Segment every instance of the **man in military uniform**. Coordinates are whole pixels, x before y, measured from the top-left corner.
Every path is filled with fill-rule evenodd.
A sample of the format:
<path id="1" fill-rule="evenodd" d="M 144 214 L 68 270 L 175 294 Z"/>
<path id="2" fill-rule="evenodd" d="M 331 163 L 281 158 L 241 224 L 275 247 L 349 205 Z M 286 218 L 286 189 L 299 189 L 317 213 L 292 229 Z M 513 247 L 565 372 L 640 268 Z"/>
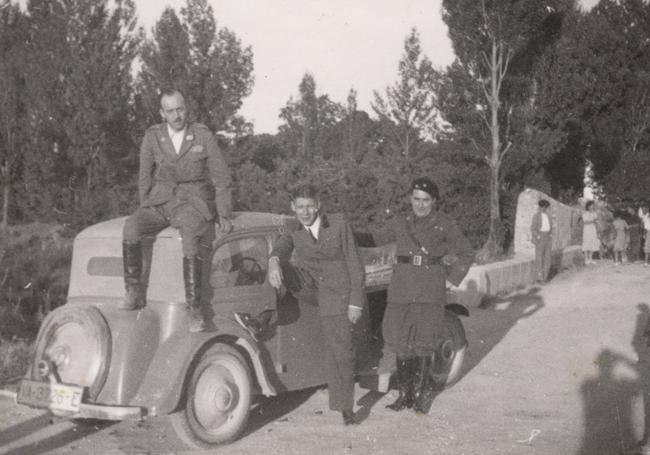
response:
<path id="1" fill-rule="evenodd" d="M 199 254 L 199 238 L 209 234 L 216 216 L 221 232 L 228 232 L 231 228 L 231 178 L 229 169 L 211 131 L 204 125 L 197 123 L 188 123 L 184 97 L 178 90 L 169 90 L 161 94 L 161 113 L 164 123 L 150 127 L 146 132 L 140 149 L 139 188 L 140 208 L 127 219 L 123 231 L 123 255 L 126 296 L 121 309 L 134 310 L 144 307 L 145 301 L 141 280 L 142 270 L 142 236 L 156 233 L 170 225 L 179 229 L 182 238 L 183 270 L 187 306 L 191 316 L 190 331 L 203 331 L 206 327 L 200 307 L 201 261 Z"/>
<path id="2" fill-rule="evenodd" d="M 458 286 L 466 274 L 474 256 L 470 244 L 452 219 L 437 209 L 439 194 L 437 186 L 429 178 L 420 178 L 413 181 L 410 199 L 412 213 L 394 220 L 388 230 L 378 234 L 382 239 L 376 243 L 396 241 L 396 262 L 388 291 L 388 301 L 382 327 L 385 343 L 396 354 L 398 399 L 387 407 L 396 411 L 414 407 L 417 413 L 424 413 L 433 356 L 445 329 L 446 280 Z"/>
<path id="3" fill-rule="evenodd" d="M 286 229 L 277 240 L 269 260 L 269 281 L 276 289 L 283 285 L 282 266 L 286 267 L 295 250 L 295 266 L 310 282 L 304 284 L 314 288 L 315 302 L 319 308 L 321 327 L 325 341 L 324 352 L 327 376 L 330 409 L 342 412 L 344 425 L 358 424 L 353 413 L 354 397 L 354 351 L 352 341 L 352 324 L 356 324 L 361 316 L 365 301 L 364 278 L 364 267 L 356 245 L 350 225 L 341 214 L 326 215 L 320 211 L 320 201 L 316 188 L 311 185 L 303 185 L 293 190 L 291 206 L 300 224 Z"/>

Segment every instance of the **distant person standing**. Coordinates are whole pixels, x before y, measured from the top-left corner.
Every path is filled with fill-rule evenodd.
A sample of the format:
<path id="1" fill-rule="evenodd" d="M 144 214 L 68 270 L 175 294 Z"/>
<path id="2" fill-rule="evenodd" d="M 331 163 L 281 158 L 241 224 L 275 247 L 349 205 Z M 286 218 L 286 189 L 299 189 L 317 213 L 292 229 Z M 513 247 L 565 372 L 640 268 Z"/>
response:
<path id="1" fill-rule="evenodd" d="M 629 232 L 629 227 L 627 223 L 623 218 L 623 213 L 619 210 L 614 211 L 614 218 L 613 225 L 615 232 L 615 236 L 613 248 L 614 256 L 614 264 L 619 265 L 623 263 L 623 254 L 627 249 L 630 241 Z"/>
<path id="2" fill-rule="evenodd" d="M 642 234 L 641 230 L 643 228 L 641 220 L 630 202 L 626 207 L 624 215 L 624 219 L 628 225 L 629 243 L 628 248 L 624 255 L 624 262 L 633 262 L 638 261 L 642 246 L 641 242 Z"/>
<path id="3" fill-rule="evenodd" d="M 593 201 L 588 201 L 585 206 L 585 210 L 582 215 L 583 228 L 582 249 L 586 265 L 593 264 L 595 263 L 593 259 L 593 253 L 600 250 L 600 242 L 598 235 L 596 222 L 598 217 L 595 211 L 595 205 Z"/>
<path id="4" fill-rule="evenodd" d="M 532 216 L 531 231 L 531 240 L 535 247 L 535 259 L 536 281 L 542 283 L 547 281 L 549 276 L 551 261 L 552 237 L 551 235 L 552 231 L 550 216 L 548 215 L 547 210 L 550 205 L 549 201 L 545 199 L 541 199 L 538 203 L 538 211 Z"/>
<path id="5" fill-rule="evenodd" d="M 643 203 L 639 210 L 639 216 L 641 219 L 643 227 L 643 235 L 644 239 L 643 248 L 645 263 L 644 262 L 645 267 L 650 266 L 650 215 L 648 205 L 647 203 Z"/>

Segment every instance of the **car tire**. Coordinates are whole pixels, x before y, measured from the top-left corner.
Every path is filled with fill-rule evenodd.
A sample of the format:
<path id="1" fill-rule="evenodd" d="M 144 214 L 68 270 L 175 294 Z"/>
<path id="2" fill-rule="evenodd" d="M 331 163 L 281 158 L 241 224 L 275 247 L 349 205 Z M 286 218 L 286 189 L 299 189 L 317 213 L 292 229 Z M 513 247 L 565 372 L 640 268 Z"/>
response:
<path id="1" fill-rule="evenodd" d="M 252 385 L 249 367 L 243 356 L 234 347 L 220 343 L 208 349 L 202 356 L 193 370 L 186 390 L 185 408 L 171 415 L 172 425 L 180 439 L 189 446 L 205 449 L 234 441 L 240 436 L 245 427 L 250 412 Z"/>
<path id="2" fill-rule="evenodd" d="M 449 387 L 455 383 L 460 379 L 467 346 L 467 342 L 464 328 L 459 316 L 451 311 L 445 310 L 445 324 L 446 328 L 444 337 L 434 355 L 431 370 L 431 378 L 432 384 L 435 389 L 443 389 Z"/>
<path id="3" fill-rule="evenodd" d="M 31 379 L 45 381 L 49 380 L 40 376 L 38 366 L 40 360 L 48 357 L 46 351 L 59 348 L 55 345 L 52 349 L 52 343 L 64 343 L 62 339 L 66 340 L 71 345 L 62 345 L 60 350 L 69 356 L 62 364 L 66 364 L 66 369 L 82 371 L 84 366 L 78 367 L 78 362 L 94 362 L 91 366 L 95 373 L 92 383 L 81 383 L 70 376 L 66 376 L 67 371 L 63 371 L 60 378 L 62 382 L 86 386 L 88 391 L 88 397 L 91 402 L 96 399 L 104 384 L 110 363 L 111 351 L 111 334 L 107 324 L 99 310 L 93 306 L 65 305 L 54 310 L 47 315 L 43 323 L 37 339 L 33 364 L 31 368 Z M 79 333 L 75 326 L 80 327 L 85 339 L 75 339 Z M 84 354 L 77 357 L 72 357 L 79 348 L 83 349 Z M 86 351 L 90 345 L 91 351 Z"/>

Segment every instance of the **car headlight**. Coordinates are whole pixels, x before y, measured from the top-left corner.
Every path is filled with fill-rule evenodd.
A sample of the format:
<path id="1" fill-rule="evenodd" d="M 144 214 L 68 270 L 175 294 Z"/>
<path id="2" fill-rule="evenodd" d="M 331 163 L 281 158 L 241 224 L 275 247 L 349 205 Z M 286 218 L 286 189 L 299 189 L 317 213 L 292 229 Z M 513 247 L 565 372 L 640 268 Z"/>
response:
<path id="1" fill-rule="evenodd" d="M 44 321 L 38 336 L 31 377 L 35 380 L 52 381 L 83 386 L 87 387 L 90 400 L 94 400 L 101 389 L 106 378 L 107 369 L 110 364 L 110 332 L 102 315 L 96 308 L 88 306 L 65 305 L 49 313 Z"/>

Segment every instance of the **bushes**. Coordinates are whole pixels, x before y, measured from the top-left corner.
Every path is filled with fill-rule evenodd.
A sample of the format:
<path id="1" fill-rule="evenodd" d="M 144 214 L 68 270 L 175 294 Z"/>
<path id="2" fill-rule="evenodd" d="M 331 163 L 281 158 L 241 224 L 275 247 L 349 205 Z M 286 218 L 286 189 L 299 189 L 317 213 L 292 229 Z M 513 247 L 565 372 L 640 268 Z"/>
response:
<path id="1" fill-rule="evenodd" d="M 43 316 L 52 309 L 64 303 L 67 292 L 72 240 L 65 237 L 58 227 L 34 223 L 13 229 L 3 241 L 0 250 L 0 340 L 30 340 L 35 336 Z"/>

